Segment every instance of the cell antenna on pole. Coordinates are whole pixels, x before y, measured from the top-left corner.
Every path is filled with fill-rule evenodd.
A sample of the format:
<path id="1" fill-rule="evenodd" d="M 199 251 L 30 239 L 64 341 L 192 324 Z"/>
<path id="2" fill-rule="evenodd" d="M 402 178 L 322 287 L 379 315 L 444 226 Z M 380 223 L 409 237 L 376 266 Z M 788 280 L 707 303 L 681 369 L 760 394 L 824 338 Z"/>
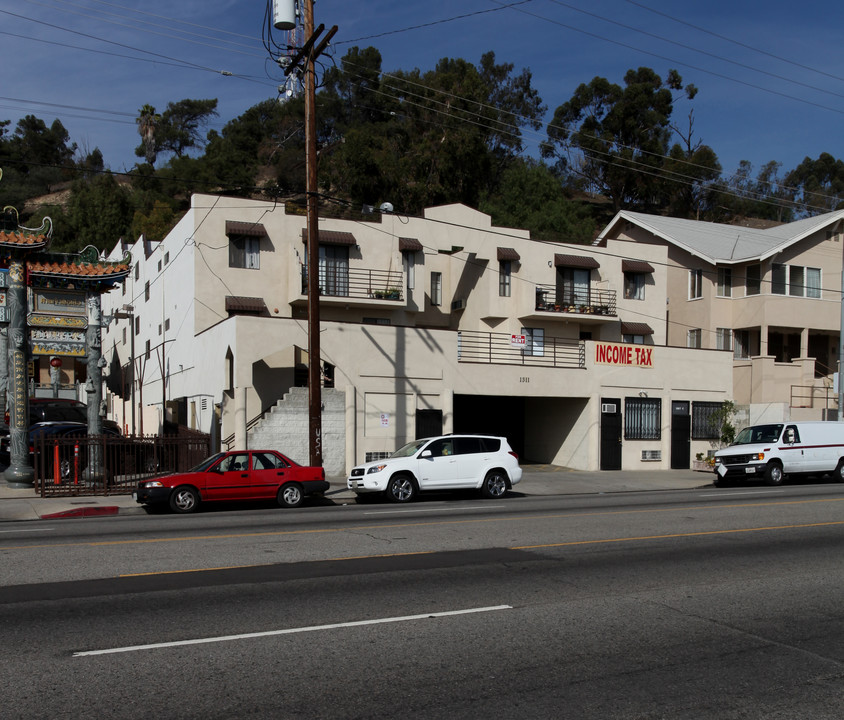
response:
<path id="1" fill-rule="evenodd" d="M 296 26 L 297 12 L 297 0 L 273 0 L 273 24 L 276 29 L 285 31 L 292 30 Z"/>

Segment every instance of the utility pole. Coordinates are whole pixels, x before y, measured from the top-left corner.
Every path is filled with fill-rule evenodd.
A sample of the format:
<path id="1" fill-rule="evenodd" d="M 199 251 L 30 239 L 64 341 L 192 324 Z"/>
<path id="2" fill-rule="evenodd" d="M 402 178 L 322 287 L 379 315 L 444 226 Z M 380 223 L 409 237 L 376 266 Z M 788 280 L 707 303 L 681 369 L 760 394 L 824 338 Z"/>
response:
<path id="1" fill-rule="evenodd" d="M 308 380 L 309 390 L 309 465 L 323 466 L 321 411 L 322 407 L 321 394 L 319 279 L 317 164 L 315 95 L 315 58 L 313 52 L 308 52 L 305 69 L 305 94 L 306 178 L 307 206 L 308 256 L 308 342 L 309 364 Z M 304 30 L 306 39 L 313 37 L 314 27 L 313 0 L 305 0 Z"/>
<path id="2" fill-rule="evenodd" d="M 289 75 L 304 59 L 306 170 L 307 219 L 307 244 L 308 280 L 307 287 L 308 309 L 308 336 L 309 438 L 309 465 L 323 466 L 321 413 L 322 409 L 321 390 L 321 362 L 320 339 L 318 197 L 315 95 L 316 89 L 315 60 L 322 53 L 337 30 L 337 26 L 333 26 L 316 48 L 315 42 L 324 29 L 324 25 L 314 28 L 313 0 L 304 0 L 304 29 L 305 43 L 285 69 L 285 74 Z"/>

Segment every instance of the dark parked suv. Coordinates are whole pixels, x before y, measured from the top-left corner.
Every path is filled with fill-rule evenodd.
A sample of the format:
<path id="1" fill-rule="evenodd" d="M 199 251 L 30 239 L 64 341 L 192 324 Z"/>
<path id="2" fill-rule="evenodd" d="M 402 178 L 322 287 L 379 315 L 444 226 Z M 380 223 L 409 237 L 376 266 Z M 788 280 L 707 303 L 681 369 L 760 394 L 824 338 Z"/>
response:
<path id="1" fill-rule="evenodd" d="M 29 398 L 29 419 L 30 425 L 42 422 L 72 422 L 88 424 L 87 406 L 83 403 L 76 400 L 56 398 L 37 398 Z M 119 432 L 119 426 L 115 421 L 102 419 L 102 427 Z"/>

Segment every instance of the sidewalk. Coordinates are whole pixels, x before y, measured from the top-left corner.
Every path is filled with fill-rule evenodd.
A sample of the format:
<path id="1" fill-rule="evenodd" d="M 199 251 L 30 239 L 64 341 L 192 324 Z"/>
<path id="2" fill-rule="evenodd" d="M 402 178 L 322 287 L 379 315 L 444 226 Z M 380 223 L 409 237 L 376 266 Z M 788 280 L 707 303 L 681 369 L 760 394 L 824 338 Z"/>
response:
<path id="1" fill-rule="evenodd" d="M 686 470 L 624 471 L 578 471 L 554 466 L 524 465 L 522 481 L 513 489 L 515 494 L 540 495 L 599 494 L 656 490 L 693 489 L 712 485 L 712 473 Z M 145 515 L 147 510 L 132 500 L 131 495 L 90 496 L 51 498 L 39 498 L 33 489 L 12 489 L 0 477 L 0 522 L 81 517 L 92 517 L 134 514 Z M 332 487 L 325 496 L 339 505 L 354 501 L 354 494 L 345 487 L 346 477 L 329 478 Z"/>

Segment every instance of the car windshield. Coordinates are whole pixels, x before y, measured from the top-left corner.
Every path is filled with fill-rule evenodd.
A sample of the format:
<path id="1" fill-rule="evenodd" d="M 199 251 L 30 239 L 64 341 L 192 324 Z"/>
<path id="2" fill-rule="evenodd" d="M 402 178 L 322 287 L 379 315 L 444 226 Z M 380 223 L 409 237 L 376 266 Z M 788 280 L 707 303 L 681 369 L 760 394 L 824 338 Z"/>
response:
<path id="1" fill-rule="evenodd" d="M 409 457 L 415 454 L 420 449 L 429 442 L 429 439 L 423 439 L 421 440 L 417 440 L 407 444 L 394 452 L 390 457 L 397 458 Z"/>
<path id="2" fill-rule="evenodd" d="M 743 429 L 736 438 L 735 445 L 758 443 L 774 442 L 779 439 L 781 433 L 783 428 L 783 424 L 770 424 L 766 425 L 752 426 Z"/>
<path id="3" fill-rule="evenodd" d="M 190 472 L 201 472 L 206 470 L 219 460 L 226 453 L 220 452 L 204 460 L 199 464 L 188 471 Z"/>

